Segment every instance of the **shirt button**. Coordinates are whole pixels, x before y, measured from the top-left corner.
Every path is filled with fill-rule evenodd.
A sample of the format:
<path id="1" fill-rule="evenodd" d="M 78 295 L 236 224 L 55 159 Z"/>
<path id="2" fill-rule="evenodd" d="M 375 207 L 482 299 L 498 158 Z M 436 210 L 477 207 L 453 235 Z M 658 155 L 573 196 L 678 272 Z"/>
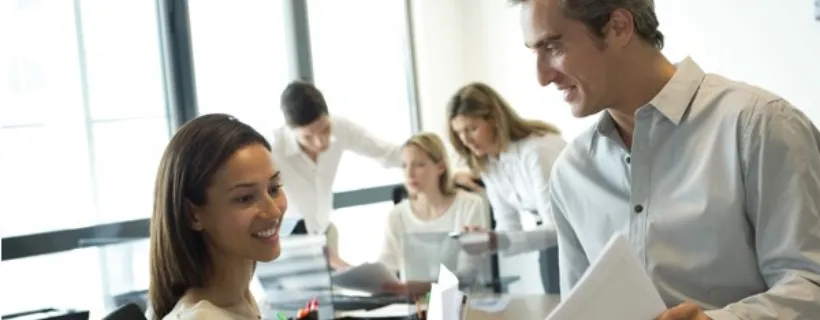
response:
<path id="1" fill-rule="evenodd" d="M 631 163 L 631 158 L 632 157 L 628 156 L 625 158 L 626 163 L 629 164 Z"/>
<path id="2" fill-rule="evenodd" d="M 634 210 L 636 213 L 640 213 L 644 210 L 643 209 L 642 205 L 635 205 Z"/>

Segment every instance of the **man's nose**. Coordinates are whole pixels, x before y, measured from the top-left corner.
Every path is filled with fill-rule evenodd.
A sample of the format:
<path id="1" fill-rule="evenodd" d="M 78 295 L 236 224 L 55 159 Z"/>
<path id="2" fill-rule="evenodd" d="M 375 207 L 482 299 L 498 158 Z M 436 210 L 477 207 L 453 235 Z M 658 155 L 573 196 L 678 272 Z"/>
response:
<path id="1" fill-rule="evenodd" d="M 541 86 L 547 86 L 553 82 L 557 76 L 557 72 L 551 65 L 549 59 L 539 56 L 538 59 L 537 65 L 538 81 Z"/>

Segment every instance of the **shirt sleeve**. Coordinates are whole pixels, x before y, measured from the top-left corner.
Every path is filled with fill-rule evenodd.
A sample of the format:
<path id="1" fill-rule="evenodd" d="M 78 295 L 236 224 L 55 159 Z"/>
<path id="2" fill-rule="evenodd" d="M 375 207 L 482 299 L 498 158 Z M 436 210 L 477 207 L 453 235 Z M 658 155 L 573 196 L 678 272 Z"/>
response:
<path id="1" fill-rule="evenodd" d="M 402 212 L 400 207 L 404 204 L 403 202 L 396 205 L 389 215 L 385 232 L 382 249 L 378 261 L 384 264 L 390 270 L 398 272 L 400 268 L 400 258 L 402 254 L 401 247 L 401 236 L 404 231 L 400 221 Z"/>
<path id="2" fill-rule="evenodd" d="M 518 210 L 504 199 L 500 192 L 504 192 L 494 185 L 493 185 L 492 180 L 485 176 L 482 180 L 487 184 L 486 193 L 491 206 L 496 223 L 495 230 L 500 232 L 513 231 L 519 231 L 523 229 Z"/>
<path id="3" fill-rule="evenodd" d="M 560 277 L 560 292 L 569 293 L 590 265 L 590 263 L 577 235 L 568 219 L 562 203 L 562 192 L 567 190 L 561 189 L 560 182 L 560 178 L 553 178 L 550 183 L 551 212 L 554 220 L 557 240 Z M 555 170 L 560 170 L 560 167 L 556 167 Z"/>
<path id="4" fill-rule="evenodd" d="M 512 232 L 507 235 L 508 248 L 504 250 L 505 254 L 512 255 L 530 251 L 543 250 L 555 246 L 557 242 L 555 227 L 551 206 L 549 189 L 550 175 L 555 161 L 565 146 L 565 142 L 558 135 L 548 135 L 539 139 L 536 144 L 530 145 L 522 160 L 527 169 L 530 186 L 534 190 L 536 209 L 543 222 L 541 226 L 534 230 L 523 232 Z"/>
<path id="5" fill-rule="evenodd" d="M 720 310 L 711 310 L 706 313 L 714 319 L 748 319 L 753 320 L 776 319 L 812 319 L 820 315 L 820 133 L 806 116 L 783 100 L 777 100 L 759 106 L 751 111 L 742 136 L 742 152 L 747 215 L 754 229 L 755 246 L 760 273 L 769 287 L 767 291 L 728 305 Z"/>
<path id="6" fill-rule="evenodd" d="M 363 127 L 345 118 L 341 117 L 333 116 L 334 134 L 338 139 L 343 140 L 346 149 L 358 154 L 375 160 L 386 167 L 396 168 L 401 166 L 401 146 L 390 143 L 379 138 L 368 131 Z"/>

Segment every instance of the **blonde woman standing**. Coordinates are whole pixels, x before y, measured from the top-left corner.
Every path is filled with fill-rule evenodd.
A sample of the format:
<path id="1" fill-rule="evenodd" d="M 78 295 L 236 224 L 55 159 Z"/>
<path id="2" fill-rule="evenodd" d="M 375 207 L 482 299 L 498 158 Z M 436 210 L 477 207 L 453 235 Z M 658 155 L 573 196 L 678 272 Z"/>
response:
<path id="1" fill-rule="evenodd" d="M 556 238 L 548 190 L 548 184 L 552 165 L 566 144 L 555 127 L 544 122 L 521 118 L 495 90 L 483 83 L 472 83 L 463 87 L 455 93 L 448 105 L 449 137 L 454 149 L 466 163 L 473 176 L 480 176 L 487 188 L 487 192 L 497 225 L 495 231 L 489 233 L 489 245 L 482 249 L 490 250 L 501 249 L 509 253 L 542 250 L 540 256 L 542 284 L 547 293 L 559 293 Z M 535 215 L 538 227 L 535 231 L 523 232 L 521 214 Z M 458 175 L 457 183 L 470 185 L 472 181 L 465 175 Z M 496 231 L 505 233 L 503 237 L 497 237 Z M 467 229 L 478 230 L 483 228 L 470 227 Z"/>

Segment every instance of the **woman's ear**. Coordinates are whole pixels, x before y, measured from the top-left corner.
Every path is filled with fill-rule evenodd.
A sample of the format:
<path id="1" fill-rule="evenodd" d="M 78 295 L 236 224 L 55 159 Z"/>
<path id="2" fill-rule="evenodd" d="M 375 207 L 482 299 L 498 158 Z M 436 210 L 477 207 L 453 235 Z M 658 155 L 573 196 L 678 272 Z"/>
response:
<path id="1" fill-rule="evenodd" d="M 202 211 L 200 207 L 195 205 L 186 199 L 187 214 L 189 215 L 190 223 L 191 223 L 190 228 L 196 231 L 202 231 L 204 228 L 201 221 Z"/>

